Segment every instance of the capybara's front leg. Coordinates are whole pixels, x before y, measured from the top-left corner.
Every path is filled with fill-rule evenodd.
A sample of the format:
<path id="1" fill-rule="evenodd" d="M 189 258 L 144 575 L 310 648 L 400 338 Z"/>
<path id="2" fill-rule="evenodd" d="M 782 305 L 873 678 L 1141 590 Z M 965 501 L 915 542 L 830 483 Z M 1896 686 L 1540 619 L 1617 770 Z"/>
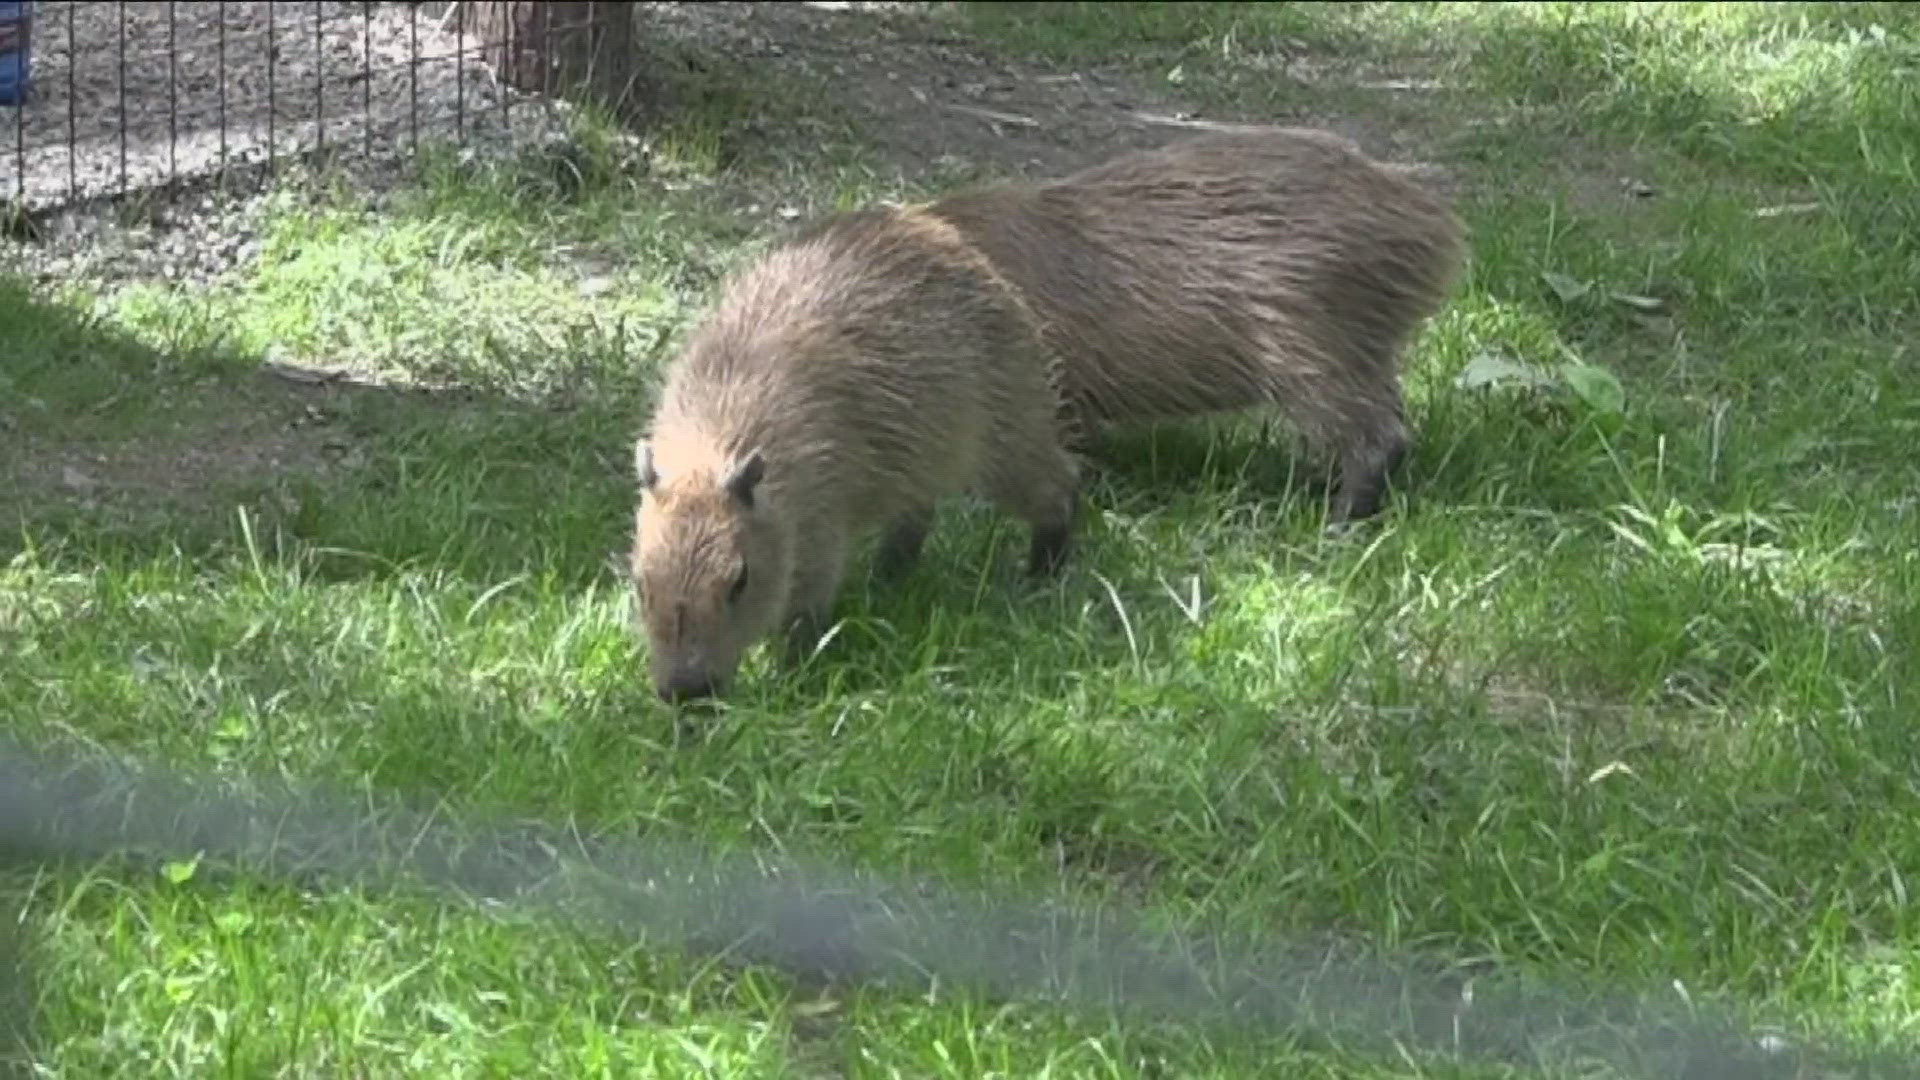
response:
<path id="1" fill-rule="evenodd" d="M 903 576 L 919 561 L 932 526 L 933 512 L 930 507 L 905 513 L 893 522 L 884 535 L 878 547 L 874 560 L 875 574 L 881 581 L 894 581 Z"/>
<path id="2" fill-rule="evenodd" d="M 789 663 L 803 662 L 812 654 L 830 625 L 832 610 L 842 581 L 846 550 L 844 538 L 820 533 L 802 533 L 803 544 L 795 553 L 796 560 L 785 637 L 785 655 Z"/>

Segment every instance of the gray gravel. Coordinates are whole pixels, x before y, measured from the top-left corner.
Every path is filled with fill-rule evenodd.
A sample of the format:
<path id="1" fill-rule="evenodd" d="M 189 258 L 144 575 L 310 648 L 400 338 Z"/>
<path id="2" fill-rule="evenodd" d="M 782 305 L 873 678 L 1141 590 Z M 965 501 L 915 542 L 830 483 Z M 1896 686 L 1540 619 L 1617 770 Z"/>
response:
<path id="1" fill-rule="evenodd" d="M 249 258 L 263 196 L 216 191 L 212 180 L 274 168 L 284 175 L 301 173 L 311 150 L 326 150 L 329 164 L 381 189 L 420 143 L 457 139 L 475 155 L 564 139 L 566 104 L 501 86 L 471 36 L 462 51 L 452 23 L 441 25 L 446 3 L 278 2 L 117 3 L 110 0 L 53 0 L 35 5 L 32 94 L 23 109 L 0 109 L 0 199 L 22 205 L 41 220 L 34 242 L 0 239 L 0 260 L 42 281 L 206 280 Z M 171 188 L 168 199 L 124 199 Z"/>
<path id="2" fill-rule="evenodd" d="M 24 108 L 0 113 L 9 196 L 35 211 L 85 198 L 149 189 L 171 180 L 205 177 L 221 169 L 330 146 L 358 156 L 391 157 L 410 151 L 417 140 L 458 135 L 482 144 L 550 120 L 534 102 L 499 85 L 472 38 L 462 51 L 451 27 L 439 26 L 442 4 L 314 2 L 135 3 L 70 0 L 35 5 L 32 95 Z"/>

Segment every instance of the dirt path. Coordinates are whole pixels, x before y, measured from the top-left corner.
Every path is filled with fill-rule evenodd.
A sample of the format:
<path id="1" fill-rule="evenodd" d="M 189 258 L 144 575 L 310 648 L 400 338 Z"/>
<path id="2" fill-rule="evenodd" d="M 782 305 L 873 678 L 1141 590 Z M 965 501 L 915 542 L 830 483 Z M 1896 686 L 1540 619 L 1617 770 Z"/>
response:
<path id="1" fill-rule="evenodd" d="M 1369 152 L 1397 160 L 1417 158 L 1433 146 L 1428 134 L 1369 111 L 1330 113 L 1313 109 L 1304 94 L 1297 105 L 1279 108 L 1241 108 L 1210 115 L 1161 73 L 1145 72 L 1138 60 L 1070 66 L 1010 58 L 962 32 L 953 22 L 908 4 L 844 4 L 678 3 L 650 5 L 653 30 L 680 44 L 728 58 L 757 73 L 767 84 L 815 87 L 823 93 L 822 112 L 845 117 L 867 147 L 909 176 L 936 173 L 945 159 L 960 158 L 999 173 L 1045 174 L 1062 172 L 1131 149 L 1153 146 L 1200 127 L 1237 122 L 1305 124 L 1330 128 L 1359 141 Z M 1302 48 L 1263 73 L 1275 82 L 1352 87 L 1418 86 L 1418 80 L 1396 79 Z"/>

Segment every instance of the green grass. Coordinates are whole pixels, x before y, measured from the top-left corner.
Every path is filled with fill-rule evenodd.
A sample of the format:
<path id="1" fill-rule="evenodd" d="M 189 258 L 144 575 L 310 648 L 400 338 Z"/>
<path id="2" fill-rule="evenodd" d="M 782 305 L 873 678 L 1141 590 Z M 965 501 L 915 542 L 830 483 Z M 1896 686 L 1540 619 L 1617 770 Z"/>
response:
<path id="1" fill-rule="evenodd" d="M 849 585 L 838 643 L 799 674 L 756 660 L 721 715 L 683 730 L 650 696 L 612 556 L 629 528 L 628 449 L 656 369 L 722 269 L 753 250 L 777 219 L 739 209 L 772 193 L 808 210 L 899 192 L 884 169 L 821 147 L 714 149 L 725 118 L 698 117 L 668 143 L 672 168 L 645 173 L 604 137 L 581 158 L 473 166 L 437 158 L 377 214 L 347 190 L 278 204 L 258 260 L 220 289 L 35 297 L 0 279 L 0 449 L 67 438 L 132 444 L 191 409 L 215 415 L 262 356 L 345 362 L 458 394 L 371 390 L 340 406 L 362 462 L 273 510 L 217 487 L 185 506 L 106 516 L 27 492 L 0 543 L 0 707 L 24 737 L 78 739 L 139 759 L 442 792 L 457 806 L 527 813 L 600 831 L 824 853 L 866 867 L 1143 904 L 1159 915 L 1281 935 L 1335 933 L 1378 952 L 1490 958 L 1553 977 L 1687 994 L 1868 1044 L 1920 1047 L 1920 787 L 1909 714 L 1920 688 L 1920 561 L 1914 558 L 1920 227 L 1911 156 L 1920 145 L 1914 17 L 1893 5 L 1098 5 L 957 13 L 988 48 L 1160 76 L 1176 61 L 1197 100 L 1243 102 L 1277 48 L 1337 49 L 1347 63 L 1429 66 L 1454 84 L 1426 122 L 1498 116 L 1495 128 L 1442 143 L 1475 238 L 1470 280 L 1408 358 L 1417 448 L 1406 491 L 1364 539 L 1322 538 L 1317 505 L 1251 423 L 1118 439 L 1073 571 L 1037 595 L 1018 587 L 1019 531 L 981 508 L 951 508 L 916 574 L 892 591 Z M 809 989 L 776 974 L 411 897 L 101 868 L 7 872 L 38 975 L 37 1060 L 45 1075 L 1494 1076 L 1302 1043 L 1245 1041 L 1014 1002 Z M 1454 381 L 1486 356 L 1541 366 L 1576 357 L 1618 380 L 1621 407 Z M 1658 198 L 1583 202 L 1566 169 L 1632 152 Z M 1818 208 L 1756 218 L 1790 190 Z"/>

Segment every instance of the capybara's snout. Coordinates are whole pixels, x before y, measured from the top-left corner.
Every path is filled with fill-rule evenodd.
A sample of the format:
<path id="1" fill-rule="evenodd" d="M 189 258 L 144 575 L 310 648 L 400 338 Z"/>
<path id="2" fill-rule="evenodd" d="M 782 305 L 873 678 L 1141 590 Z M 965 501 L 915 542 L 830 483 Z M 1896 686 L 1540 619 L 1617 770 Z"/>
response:
<path id="1" fill-rule="evenodd" d="M 703 667 L 694 665 L 678 665 L 655 677 L 656 691 L 661 700 L 670 704 L 680 704 L 698 701 L 716 696 L 720 681 L 708 670 Z"/>

